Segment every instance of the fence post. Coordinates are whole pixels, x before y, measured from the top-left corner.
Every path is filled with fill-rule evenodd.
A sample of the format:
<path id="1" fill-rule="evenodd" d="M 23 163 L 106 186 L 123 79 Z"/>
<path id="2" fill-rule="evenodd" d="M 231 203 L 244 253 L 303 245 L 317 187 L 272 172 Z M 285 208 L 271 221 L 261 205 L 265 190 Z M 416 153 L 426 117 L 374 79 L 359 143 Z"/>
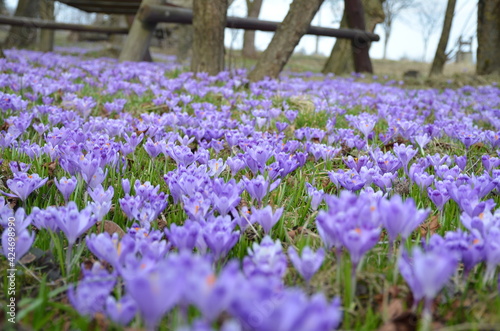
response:
<path id="1" fill-rule="evenodd" d="M 135 17 L 124 45 L 119 58 L 119 62 L 128 61 L 141 61 L 145 56 L 148 53 L 150 42 L 156 26 L 156 22 L 147 22 L 139 20 L 139 14 L 143 5 L 147 4 L 152 5 L 157 4 L 158 0 L 142 0 L 141 7 Z"/>

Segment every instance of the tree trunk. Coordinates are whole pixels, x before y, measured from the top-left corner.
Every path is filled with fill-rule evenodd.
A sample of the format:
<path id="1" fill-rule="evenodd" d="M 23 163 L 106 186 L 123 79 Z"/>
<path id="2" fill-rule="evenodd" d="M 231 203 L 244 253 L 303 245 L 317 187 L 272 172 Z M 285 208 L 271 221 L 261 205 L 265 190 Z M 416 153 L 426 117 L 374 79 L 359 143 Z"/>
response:
<path id="1" fill-rule="evenodd" d="M 391 32 L 390 29 L 385 29 L 384 32 L 384 37 L 383 54 L 383 59 L 386 60 L 387 58 L 387 51 L 388 43 L 390 36 Z"/>
<path id="2" fill-rule="evenodd" d="M 350 73 L 354 71 L 354 63 L 352 53 L 352 49 L 350 40 L 342 39 L 337 39 L 330 55 L 322 70 L 323 74 L 330 73 L 334 73 L 338 75 Z M 381 0 L 363 0 L 363 5 L 365 9 L 366 30 L 373 32 L 377 24 L 384 22 L 384 13 Z M 347 28 L 347 18 L 344 10 L 340 26 L 342 28 Z"/>
<path id="3" fill-rule="evenodd" d="M 500 0 L 478 0 L 478 16 L 477 37 L 478 41 L 477 60 L 477 74 L 482 75 L 496 73 L 500 73 L 500 57 L 497 55 L 500 54 Z"/>
<path id="4" fill-rule="evenodd" d="M 5 2 L 4 0 L 0 0 L 0 14 L 3 15 L 8 15 L 7 8 L 6 10 Z"/>
<path id="5" fill-rule="evenodd" d="M 292 54 L 294 49 L 307 30 L 313 18 L 324 0 L 294 0 L 290 6 L 290 8 L 283 22 L 278 27 L 269 45 L 265 51 L 261 56 L 255 68 L 249 75 L 249 79 L 254 82 L 261 80 L 265 77 L 277 78 L 283 68 Z"/>
<path id="6" fill-rule="evenodd" d="M 255 46 L 255 31 L 249 30 L 244 30 L 242 55 L 248 58 L 256 58 L 257 54 Z M 252 18 L 258 18 L 262 5 L 263 0 L 246 0 L 247 8 L 247 13 L 248 11 L 247 17 Z"/>
<path id="7" fill-rule="evenodd" d="M 53 51 L 55 30 L 42 29 L 40 35 L 39 47 L 40 51 L 45 52 L 49 52 Z M 54 11 L 54 0 L 41 0 L 40 5 L 40 18 L 47 20 L 53 21 L 55 20 Z"/>
<path id="8" fill-rule="evenodd" d="M 445 63 L 447 59 L 446 50 L 448 42 L 453 19 L 455 10 L 456 0 L 448 0 L 442 32 L 430 72 L 430 76 L 434 75 L 438 75 L 442 74 Z"/>
<path id="9" fill-rule="evenodd" d="M 355 72 L 363 72 L 374 73 L 369 55 L 370 42 L 361 36 L 352 40 L 352 52 L 354 59 Z M 346 15 L 349 28 L 354 29 L 365 30 L 365 22 L 363 5 L 361 0 L 345 0 Z"/>
<path id="10" fill-rule="evenodd" d="M 228 0 L 195 0 L 193 4 L 193 28 L 194 32 L 193 39 L 193 52 L 191 64 L 191 70 L 194 72 L 206 72 L 212 75 L 215 75 L 224 70 L 224 32 L 226 20 L 228 4 Z"/>
<path id="11" fill-rule="evenodd" d="M 151 61 L 152 59 L 149 50 L 149 46 L 156 24 L 149 24 L 142 22 L 135 16 L 128 15 L 126 18 L 127 23 L 130 27 L 129 32 L 119 57 L 119 62 L 130 61 Z M 154 5 L 158 3 L 158 0 L 142 0 L 141 5 L 150 4 Z"/>
<path id="12" fill-rule="evenodd" d="M 33 26 L 12 26 L 10 30 L 6 40 L 4 44 L 4 48 L 25 48 L 34 44 L 37 34 L 37 29 Z M 18 3 L 15 14 L 15 16 L 28 17 L 37 17 L 39 13 L 39 0 L 19 0 Z"/>

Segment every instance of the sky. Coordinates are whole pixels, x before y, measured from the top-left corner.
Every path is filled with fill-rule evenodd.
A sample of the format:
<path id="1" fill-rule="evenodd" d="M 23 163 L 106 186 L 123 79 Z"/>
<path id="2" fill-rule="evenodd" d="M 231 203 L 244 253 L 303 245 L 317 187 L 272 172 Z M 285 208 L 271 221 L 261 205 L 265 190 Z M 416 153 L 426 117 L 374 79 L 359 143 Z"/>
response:
<path id="1" fill-rule="evenodd" d="M 403 12 L 393 24 L 392 34 L 388 46 L 388 59 L 397 60 L 405 59 L 421 61 L 424 55 L 424 49 L 421 30 L 421 25 L 419 21 L 417 8 Z M 476 34 L 477 10 L 477 0 L 457 0 L 452 29 L 448 45 L 448 51 L 454 48 L 460 35 L 466 38 L 473 36 L 473 54 L 477 47 Z M 332 2 L 338 3 L 342 0 L 326 0 L 313 20 L 312 24 L 327 27 L 338 28 L 342 12 L 337 6 L 334 12 Z M 420 0 L 424 5 L 429 7 L 441 17 L 441 21 L 430 38 L 425 60 L 432 61 L 439 39 L 442 27 L 442 22 L 447 0 Z M 282 21 L 286 15 L 292 0 L 263 0 L 263 5 L 259 19 L 275 21 Z M 242 48 L 243 30 L 225 29 L 225 47 Z M 304 36 L 294 51 L 309 54 L 315 53 L 316 47 L 316 36 Z M 382 28 L 379 24 L 374 31 L 380 36 L 381 41 L 372 43 L 370 51 L 370 57 L 378 59 L 383 58 L 383 44 L 384 36 Z M 88 16 L 79 14 L 77 10 L 70 11 L 58 9 L 57 21 L 75 21 L 82 23 L 81 19 Z M 246 17 L 246 9 L 245 0 L 234 0 L 228 11 L 229 16 Z M 327 37 L 319 37 L 319 53 L 328 57 L 334 44 L 335 38 Z M 256 36 L 256 47 L 260 50 L 265 50 L 274 33 L 257 31 Z M 6 0 L 7 7 L 14 8 L 17 4 L 17 0 Z"/>
<path id="2" fill-rule="evenodd" d="M 394 22 L 391 36 L 389 40 L 387 58 L 394 60 L 407 59 L 420 61 L 423 57 L 424 48 L 417 10 L 413 9 L 402 13 L 400 17 Z M 454 47 L 460 35 L 468 38 L 474 35 L 473 46 L 473 54 L 478 46 L 475 38 L 477 17 L 477 0 L 457 0 L 452 28 L 448 45 L 448 51 Z M 274 21 L 281 21 L 286 16 L 291 0 L 264 0 L 261 12 L 260 19 Z M 338 9 L 336 16 L 332 11 L 331 2 L 325 1 L 313 21 L 313 25 L 319 25 L 325 27 L 338 28 L 341 13 Z M 228 47 L 232 44 L 234 48 L 241 48 L 243 34 L 242 30 L 234 30 L 226 29 L 225 42 Z M 383 42 L 384 36 L 382 28 L 379 24 L 374 31 L 380 36 L 381 41 L 372 43 L 370 51 L 370 57 L 379 59 L 383 57 Z M 442 26 L 442 20 L 429 40 L 429 44 L 425 60 L 432 61 L 440 37 Z M 316 36 L 303 36 L 295 51 L 304 51 L 307 55 L 315 52 Z M 228 11 L 228 16 L 246 16 L 246 9 L 245 0 L 235 0 Z M 319 54 L 329 55 L 336 39 L 328 37 L 320 37 L 319 48 Z M 425 5 L 430 6 L 443 18 L 447 0 L 421 0 Z M 256 45 L 258 49 L 265 50 L 272 37 L 272 33 L 264 32 L 256 32 Z"/>

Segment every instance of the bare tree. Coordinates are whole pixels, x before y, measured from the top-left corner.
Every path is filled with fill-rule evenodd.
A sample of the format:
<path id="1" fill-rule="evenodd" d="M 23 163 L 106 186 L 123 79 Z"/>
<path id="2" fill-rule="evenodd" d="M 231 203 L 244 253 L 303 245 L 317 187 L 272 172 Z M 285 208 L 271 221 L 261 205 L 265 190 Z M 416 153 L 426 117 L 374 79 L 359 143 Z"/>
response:
<path id="1" fill-rule="evenodd" d="M 228 0 L 194 0 L 193 7 L 193 30 L 194 28 L 191 68 L 192 72 L 205 72 L 214 75 L 224 70 L 224 32 L 226 21 L 228 5 Z"/>
<path id="2" fill-rule="evenodd" d="M 6 15 L 8 14 L 5 4 L 5 0 L 0 0 L 0 14 L 2 15 Z"/>
<path id="3" fill-rule="evenodd" d="M 37 35 L 37 29 L 33 26 L 24 25 L 26 26 L 12 26 L 10 30 L 4 45 L 5 48 L 25 48 L 33 45 Z M 19 0 L 15 13 L 15 16 L 28 17 L 38 17 L 39 13 L 40 0 Z"/>
<path id="4" fill-rule="evenodd" d="M 437 75 L 442 74 L 445 63 L 447 59 L 446 49 L 448 42 L 454 14 L 456 4 L 456 0 L 448 0 L 443 27 L 440 39 L 432 65 L 430 75 Z"/>
<path id="5" fill-rule="evenodd" d="M 403 11 L 413 6 L 416 0 L 384 0 L 383 5 L 385 15 L 385 19 L 382 25 L 384 32 L 384 42 L 383 59 L 386 59 L 387 55 L 387 49 L 389 40 L 391 35 L 393 23 L 399 16 Z"/>
<path id="6" fill-rule="evenodd" d="M 262 79 L 267 76 L 273 78 L 277 78 L 279 74 L 287 62 L 301 38 L 306 32 L 313 18 L 324 0 L 294 0 L 290 6 L 290 8 L 284 20 L 279 26 L 266 50 L 261 56 L 254 70 L 250 72 L 249 77 L 250 81 L 257 81 Z"/>
<path id="7" fill-rule="evenodd" d="M 322 70 L 323 73 L 327 73 L 344 74 L 353 72 L 355 68 L 352 53 L 352 46 L 350 40 L 344 39 L 337 39 L 331 53 Z M 362 0 L 365 12 L 366 31 L 370 31 L 373 32 L 377 24 L 384 22 L 384 14 L 382 6 L 382 0 Z M 347 18 L 344 12 L 340 25 L 341 28 L 347 28 Z"/>
<path id="8" fill-rule="evenodd" d="M 249 30 L 245 30 L 243 38 L 243 46 L 242 53 L 244 57 L 251 58 L 256 58 L 257 54 L 255 46 L 255 31 Z M 258 18 L 261 10 L 263 0 L 246 0 L 247 12 L 247 17 L 252 18 Z"/>
<path id="9" fill-rule="evenodd" d="M 373 69 L 370 57 L 369 56 L 369 49 L 370 41 L 362 37 L 358 38 L 354 38 L 351 43 L 352 45 L 352 53 L 354 61 L 355 72 L 364 72 L 373 73 Z M 365 29 L 365 18 L 363 4 L 361 0 L 345 0 L 345 11 L 349 28 L 364 31 Z"/>
<path id="10" fill-rule="evenodd" d="M 418 21 L 424 44 L 424 46 L 422 58 L 422 62 L 425 62 L 427 53 L 429 40 L 432 35 L 436 33 L 437 28 L 439 25 L 442 18 L 442 11 L 439 5 L 434 2 L 430 2 L 423 0 L 416 9 L 418 11 L 417 13 Z"/>
<path id="11" fill-rule="evenodd" d="M 482 75 L 495 73 L 500 74 L 500 58 L 498 54 L 500 54 L 500 0 L 479 0 L 478 5 L 478 17 L 477 36 L 478 40 L 477 61 L 477 74 Z"/>
<path id="12" fill-rule="evenodd" d="M 54 44 L 54 40 L 55 30 L 42 29 L 40 34 L 39 49 L 44 52 L 49 52 L 53 50 Z M 40 0 L 40 18 L 47 20 L 54 21 L 55 17 L 54 12 L 54 0 Z"/>

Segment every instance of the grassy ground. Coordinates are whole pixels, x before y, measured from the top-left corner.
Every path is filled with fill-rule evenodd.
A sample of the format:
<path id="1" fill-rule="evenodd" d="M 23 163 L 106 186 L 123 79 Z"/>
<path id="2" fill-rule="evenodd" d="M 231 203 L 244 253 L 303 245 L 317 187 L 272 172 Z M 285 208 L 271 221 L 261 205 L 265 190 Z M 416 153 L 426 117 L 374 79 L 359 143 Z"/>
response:
<path id="1" fill-rule="evenodd" d="M 338 295 L 342 296 L 344 311 L 342 329 L 371 330 L 381 327 L 385 330 L 413 330 L 420 321 L 421 308 L 414 313 L 409 309 L 412 299 L 410 291 L 403 279 L 394 273 L 396 261 L 388 257 L 389 245 L 382 240 L 367 256 L 357 278 L 356 292 L 351 294 L 351 267 L 348 253 L 344 252 L 341 262 L 337 261 L 332 252 L 310 284 L 306 284 L 291 266 L 284 281 L 288 286 L 299 286 L 309 293 L 321 291 L 331 297 Z M 81 242 L 75 253 L 76 258 L 68 275 L 65 270 L 66 241 L 63 235 L 38 230 L 32 259 L 24 261 L 29 271 L 23 269 L 18 279 L 21 288 L 18 318 L 22 329 L 46 330 L 71 329 L 89 330 L 116 329 L 120 328 L 101 315 L 90 318 L 80 316 L 68 302 L 65 292 L 69 284 L 77 281 L 81 276 L 80 264 L 97 260 Z M 285 249 L 291 245 L 301 248 L 308 245 L 315 249 L 322 245 L 314 225 L 317 213 L 311 210 L 304 188 L 306 182 L 313 183 L 330 194 L 338 194 L 339 190 L 329 180 L 327 172 L 346 168 L 342 157 L 363 155 L 363 151 L 345 148 L 335 159 L 316 163 L 311 156 L 305 166 L 284 179 L 279 188 L 267 197 L 264 204 L 285 207 L 284 214 L 272 234 L 274 239 L 280 239 Z M 457 275 L 434 301 L 434 326 L 443 330 L 475 330 L 498 329 L 500 322 L 500 301 L 497 284 L 481 282 L 485 266 L 481 266 L 464 282 Z M 112 201 L 114 207 L 106 217 L 123 230 L 130 224 L 118 207 L 120 199 L 124 194 L 119 181 L 124 177 L 131 180 L 150 181 L 164 192 L 168 192 L 168 188 L 162 178 L 164 174 L 177 168 L 175 162 L 162 155 L 153 161 L 142 147 L 129 157 L 129 167 L 124 174 L 111 170 L 103 186 L 115 186 L 115 194 Z M 137 117 L 143 113 L 169 113 L 168 107 L 155 107 L 150 101 L 154 98 L 150 90 L 143 95 L 106 95 L 99 89 L 86 83 L 77 96 L 91 96 L 99 104 L 90 115 L 98 116 L 104 113 L 101 105 L 117 97 L 127 97 L 126 111 Z M 325 129 L 329 114 L 315 111 L 312 101 L 273 96 L 271 101 L 275 107 L 281 107 L 284 103 L 300 112 L 293 126 L 285 131 L 287 139 L 294 139 L 294 130 L 305 127 Z M 441 220 L 436 210 L 404 245 L 409 247 L 434 233 L 443 235 L 448 231 L 458 229 L 459 210 L 455 203 L 447 203 Z M 68 174 L 53 163 L 46 154 L 33 160 L 26 155 L 9 148 L 3 150 L 1 175 L 4 182 L 12 176 L 7 166 L 10 161 L 32 163 L 31 171 L 52 180 Z M 35 207 L 43 208 L 64 203 L 54 184 L 48 184 L 38 190 L 26 203 L 28 215 Z M 447 137 L 432 140 L 425 150 L 427 156 L 435 153 L 463 155 L 466 151 L 462 144 Z M 154 222 L 153 228 L 157 229 L 173 223 L 182 224 L 187 217 L 180 203 L 175 205 L 171 199 L 162 217 Z M 374 61 L 375 69 L 380 71 L 379 75 L 391 72 L 396 76 L 409 69 L 425 70 L 425 64 L 405 63 L 393 63 L 389 61 Z M 324 58 L 298 56 L 291 59 L 288 70 L 319 71 Z M 228 256 L 242 259 L 250 245 L 264 235 L 260 228 L 257 233 L 249 231 Z M 413 198 L 421 209 L 432 206 L 430 199 L 413 185 L 399 191 L 404 198 Z M 193 102 L 207 102 L 220 106 L 230 104 L 219 94 L 209 93 L 203 97 L 195 97 Z M 483 144 L 476 144 L 468 152 L 469 160 L 478 160 L 482 154 L 494 154 L 493 150 Z M 81 180 L 72 198 L 81 209 L 89 199 Z M 43 144 L 45 139 L 30 128 L 24 134 L 23 139 Z M 358 106 L 346 109 L 348 116 L 376 110 Z M 175 318 L 165 318 L 161 330 L 169 330 L 177 326 Z M 217 156 L 212 150 L 211 157 L 226 158 L 234 153 L 226 146 Z M 338 116 L 336 129 L 349 128 L 344 116 Z M 371 143 L 390 151 L 392 146 L 384 146 L 376 136 Z M 376 134 L 384 132 L 387 125 L 381 121 L 375 128 Z M 104 222 L 89 231 L 98 233 L 104 231 Z M 247 193 L 243 193 L 243 204 L 251 205 L 252 201 Z M 471 166 L 470 173 L 481 173 L 482 166 Z M 131 325 L 134 330 L 141 329 L 141 322 L 139 318 Z M 238 119 L 240 114 L 237 109 L 232 109 L 231 118 Z M 236 175 L 237 180 L 251 175 L 249 171 Z M 227 169 L 221 176 L 226 180 L 232 177 Z M 53 103 L 59 106 L 63 103 L 59 94 Z M 498 195 L 491 194 L 491 198 L 498 204 L 500 200 Z M 186 106 L 186 113 L 193 115 L 193 109 Z M 2 92 L 15 93 L 6 86 Z M 20 201 L 12 200 L 13 205 L 20 207 Z M 0 274 L 5 274 L 6 265 L 2 265 Z M 238 87 L 241 91 L 250 92 L 247 87 Z M 38 100 L 31 103 L 30 107 L 42 103 Z M 42 123 L 48 124 L 48 118 L 41 118 Z M 1 114 L 2 124 L 8 116 Z M 463 70 L 455 67 L 456 72 Z"/>

